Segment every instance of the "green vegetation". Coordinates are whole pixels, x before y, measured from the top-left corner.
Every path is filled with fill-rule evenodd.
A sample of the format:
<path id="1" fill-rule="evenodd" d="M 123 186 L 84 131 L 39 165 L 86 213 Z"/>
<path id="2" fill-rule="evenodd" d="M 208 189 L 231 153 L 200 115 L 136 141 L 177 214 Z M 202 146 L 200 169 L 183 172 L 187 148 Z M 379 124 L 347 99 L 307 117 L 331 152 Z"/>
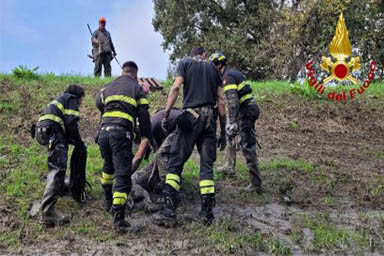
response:
<path id="1" fill-rule="evenodd" d="M 239 223 L 229 219 L 222 219 L 212 224 L 212 225 L 204 230 L 201 230 L 201 225 L 193 224 L 186 227 L 189 232 L 195 233 L 201 237 L 204 244 L 199 246 L 216 245 L 215 252 L 222 254 L 233 254 L 235 255 L 252 254 L 258 251 L 267 252 L 276 255 L 292 255 L 291 249 L 285 245 L 285 243 L 272 235 L 264 235 L 256 231 L 253 231 L 249 229 L 242 229 L 239 227 Z"/>
<path id="2" fill-rule="evenodd" d="M 12 74 L 17 78 L 26 79 L 38 79 L 39 77 L 37 73 L 38 67 L 33 68 L 32 70 L 27 68 L 27 66 L 24 66 L 20 65 L 20 66 L 15 68 L 12 70 Z"/>
<path id="3" fill-rule="evenodd" d="M 192 241 L 192 246 L 203 254 L 207 253 L 227 255 L 253 255 L 261 252 L 277 255 L 294 255 L 297 247 L 309 253 L 355 252 L 363 254 L 368 250 L 381 252 L 378 244 L 382 243 L 384 219 L 381 215 L 370 216 L 367 212 L 367 217 L 345 227 L 342 221 L 328 212 L 330 207 L 334 211 L 339 211 L 341 204 L 354 203 L 356 211 L 380 208 L 384 202 L 384 178 L 378 167 L 383 166 L 384 157 L 377 135 L 381 130 L 381 115 L 384 104 L 383 83 L 373 83 L 363 95 L 358 95 L 354 101 L 343 104 L 327 101 L 323 95 L 320 100 L 307 93 L 299 93 L 308 90 L 308 85 L 291 84 L 285 81 L 250 82 L 262 112 L 256 128 L 263 149 L 258 151 L 260 166 L 264 184 L 263 194 L 239 192 L 239 188 L 248 185 L 248 170 L 239 151 L 236 178 L 225 177 L 214 168 L 218 191 L 217 200 L 217 221 L 208 228 L 194 222 L 185 221 L 183 226 L 171 231 L 153 229 L 148 225 L 150 216 L 141 213 L 147 224 L 134 238 L 147 244 L 148 237 L 154 236 L 157 244 L 164 244 L 166 249 L 176 247 L 175 243 L 181 239 Z M 53 74 L 39 74 L 37 78 L 4 74 L 0 74 L 0 195 L 0 229 L 0 250 L 4 248 L 16 253 L 32 244 L 38 244 L 53 240 L 82 239 L 98 243 L 115 241 L 130 244 L 132 237 L 118 237 L 111 229 L 111 216 L 102 209 L 102 191 L 99 181 L 103 161 L 94 140 L 98 127 L 99 115 L 94 105 L 94 94 L 114 78 L 105 79 L 74 76 L 57 76 Z M 39 223 L 39 216 L 29 217 L 28 212 L 32 204 L 40 199 L 44 189 L 47 172 L 46 150 L 29 137 L 29 127 L 39 116 L 44 106 L 72 83 L 82 84 L 86 90 L 86 97 L 81 108 L 80 129 L 88 147 L 87 178 L 92 186 L 88 204 L 81 205 L 66 197 L 59 199 L 57 207 L 73 219 L 68 226 L 52 229 L 46 228 Z M 284 204 L 283 196 L 291 197 L 293 210 L 300 208 L 300 213 L 290 231 L 281 232 L 279 224 L 273 223 L 269 226 L 273 231 L 260 230 L 253 227 L 248 215 L 241 213 L 242 207 L 261 207 L 271 204 Z M 195 153 L 185 165 L 181 189 L 183 201 L 180 215 L 198 213 L 199 207 L 199 157 Z M 156 92 L 148 95 L 152 112 L 163 106 L 172 81 L 164 81 L 165 92 Z M 221 211 L 228 206 L 233 207 L 241 217 L 230 218 Z M 303 229 L 308 229 L 314 234 L 308 246 L 303 244 Z M 216 167 L 223 164 L 224 155 L 219 151 Z M 336 91 L 348 91 L 351 87 L 337 87 Z M 364 224 L 363 231 L 357 229 Z M 181 96 L 177 101 L 180 107 Z"/>
<path id="4" fill-rule="evenodd" d="M 313 233 L 312 247 L 307 249 L 316 252 L 320 252 L 324 250 L 340 251 L 344 251 L 348 250 L 352 248 L 364 248 L 369 247 L 369 241 L 367 237 L 358 230 L 353 231 L 351 230 L 347 230 L 335 224 L 327 213 L 320 213 L 315 215 L 306 215 L 297 217 L 297 225 L 299 225 L 301 229 L 305 228 L 309 228 Z M 302 240 L 304 235 L 295 233 L 294 236 L 301 237 Z"/>
<path id="5" fill-rule="evenodd" d="M 326 0 L 317 1 L 313 0 L 273 1 L 266 0 L 248 1 L 229 0 L 216 2 L 193 0 L 176 1 L 170 0 L 160 0 L 155 2 L 153 23 L 155 31 L 160 32 L 164 39 L 163 48 L 170 51 L 171 60 L 176 60 L 189 54 L 192 48 L 199 45 L 206 47 L 210 52 L 220 50 L 226 55 L 230 64 L 244 71 L 249 78 L 257 80 L 264 79 L 287 79 L 295 81 L 299 72 L 311 58 L 320 65 L 321 56 L 329 56 L 329 46 L 334 35 L 339 15 L 343 12 L 352 47 L 359 49 L 359 56 L 362 64 L 360 77 L 368 73 L 367 68 L 369 62 L 373 59 L 379 64 L 384 63 L 384 54 L 382 50 L 382 38 L 384 38 L 383 19 L 384 6 L 381 1 L 363 0 L 359 1 L 341 0 Z M 383 69 L 377 70 L 376 75 L 383 74 Z"/>

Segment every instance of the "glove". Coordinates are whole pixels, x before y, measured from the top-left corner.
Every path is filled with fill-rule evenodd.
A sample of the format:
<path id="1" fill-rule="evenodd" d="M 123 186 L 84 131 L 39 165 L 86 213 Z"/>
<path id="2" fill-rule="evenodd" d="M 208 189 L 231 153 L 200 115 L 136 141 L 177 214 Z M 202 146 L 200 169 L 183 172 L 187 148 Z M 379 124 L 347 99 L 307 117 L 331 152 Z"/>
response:
<path id="1" fill-rule="evenodd" d="M 226 130 L 227 130 L 226 132 L 229 137 L 234 137 L 238 135 L 239 133 L 238 125 L 237 123 L 233 123 L 231 124 L 228 126 L 227 126 Z"/>
<path id="2" fill-rule="evenodd" d="M 169 125 L 170 127 L 168 116 L 166 116 L 164 115 L 161 121 L 161 128 L 164 135 L 167 136 L 169 132 Z"/>
<path id="3" fill-rule="evenodd" d="M 217 143 L 217 148 L 220 148 L 220 151 L 223 151 L 225 149 L 226 145 L 227 141 L 226 143 L 226 138 L 225 134 L 221 134 L 221 135 L 218 140 Z"/>

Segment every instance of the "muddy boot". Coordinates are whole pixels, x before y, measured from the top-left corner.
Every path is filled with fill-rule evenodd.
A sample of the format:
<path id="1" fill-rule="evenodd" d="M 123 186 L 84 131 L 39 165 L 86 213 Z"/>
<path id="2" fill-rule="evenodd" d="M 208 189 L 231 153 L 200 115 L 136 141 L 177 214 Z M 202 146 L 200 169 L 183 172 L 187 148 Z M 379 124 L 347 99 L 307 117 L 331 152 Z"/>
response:
<path id="1" fill-rule="evenodd" d="M 70 222 L 70 218 L 65 216 L 59 212 L 58 212 L 53 208 L 55 207 L 51 207 L 47 212 L 43 212 L 41 218 L 41 223 L 45 224 L 46 225 L 54 225 L 52 226 L 59 225 L 63 225 Z"/>
<path id="2" fill-rule="evenodd" d="M 104 192 L 104 209 L 108 212 L 110 212 L 112 205 L 112 196 L 113 198 L 112 189 L 112 184 L 102 184 L 102 185 Z"/>
<path id="3" fill-rule="evenodd" d="M 247 187 L 241 188 L 241 191 L 248 192 L 254 192 L 261 193 L 262 191 L 261 184 L 261 180 L 259 176 L 253 172 L 249 172 L 250 183 Z"/>
<path id="4" fill-rule="evenodd" d="M 223 166 L 218 168 L 218 172 L 224 175 L 225 176 L 234 177 L 236 174 L 235 168 L 232 167 L 227 165 L 225 165 Z"/>
<path id="5" fill-rule="evenodd" d="M 231 143 L 229 143 L 226 150 L 226 163 L 222 166 L 218 168 L 218 171 L 224 175 L 227 176 L 235 176 L 236 172 L 235 170 L 236 162 L 236 151 L 235 147 L 232 146 Z"/>
<path id="6" fill-rule="evenodd" d="M 177 200 L 173 197 L 166 195 L 168 196 L 164 196 L 165 203 L 164 201 L 163 209 L 158 213 L 159 214 L 154 215 L 153 220 L 156 225 L 168 227 L 174 227 L 177 225 L 176 214 L 176 206 Z"/>
<path id="7" fill-rule="evenodd" d="M 215 195 L 213 194 L 208 194 L 206 195 L 201 195 L 201 210 L 199 214 L 200 217 L 204 225 L 210 226 L 214 219 L 213 211 L 213 207 L 215 206 Z"/>
<path id="8" fill-rule="evenodd" d="M 116 206 L 118 205 L 114 205 L 112 206 L 113 222 L 113 229 L 118 233 L 126 233 L 130 231 L 131 231 L 131 225 L 126 221 L 125 220 L 125 213 L 126 205 L 122 205 Z"/>

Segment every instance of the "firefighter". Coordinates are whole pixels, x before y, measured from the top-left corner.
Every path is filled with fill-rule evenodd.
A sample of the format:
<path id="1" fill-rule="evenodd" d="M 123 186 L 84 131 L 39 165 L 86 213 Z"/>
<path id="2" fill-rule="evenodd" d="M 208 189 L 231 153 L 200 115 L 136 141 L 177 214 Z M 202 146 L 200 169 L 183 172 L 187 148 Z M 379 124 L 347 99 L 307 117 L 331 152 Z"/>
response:
<path id="1" fill-rule="evenodd" d="M 243 155 L 245 159 L 249 174 L 250 184 L 242 190 L 249 191 L 260 191 L 261 187 L 261 180 L 256 151 L 257 144 L 255 128 L 255 123 L 259 116 L 260 110 L 252 94 L 252 90 L 250 86 L 245 80 L 245 76 L 240 72 L 234 69 L 231 69 L 226 66 L 226 58 L 221 52 L 217 52 L 210 56 L 210 60 L 214 63 L 223 76 L 223 83 L 225 95 L 228 106 L 228 114 L 227 137 L 228 145 L 226 155 L 227 163 L 222 167 L 218 169 L 225 174 L 231 175 L 235 175 L 236 154 L 237 148 L 241 148 Z"/>
<path id="2" fill-rule="evenodd" d="M 144 199 L 144 209 L 147 211 L 152 212 L 158 209 L 158 208 L 152 201 L 148 193 L 161 194 L 164 186 L 166 164 L 168 161 L 169 153 L 172 142 L 175 137 L 173 131 L 175 130 L 177 117 L 181 114 L 181 110 L 177 109 L 172 109 L 169 115 L 169 121 L 170 125 L 168 130 L 169 134 L 164 134 L 161 127 L 161 122 L 164 111 L 163 109 L 155 113 L 151 118 L 151 130 L 153 141 L 152 143 L 156 153 L 152 161 L 144 167 L 140 169 L 132 175 L 132 181 L 133 185 L 131 194 L 134 202 L 138 202 Z M 133 161 L 133 169 L 138 167 L 144 157 L 144 155 L 149 146 L 149 141 L 143 139 Z M 139 150 L 143 148 L 145 150 Z"/>
<path id="3" fill-rule="evenodd" d="M 75 146 L 70 160 L 71 170 L 70 180 L 68 185 L 74 199 L 80 202 L 85 201 L 85 192 L 84 192 L 86 180 L 85 173 L 87 152 L 86 147 L 79 133 L 78 125 L 79 117 L 79 110 L 84 94 L 84 88 L 74 84 L 68 86 L 64 93 L 48 104 L 35 127 L 33 127 L 32 136 L 36 138 L 41 145 L 48 146 L 48 165 L 49 173 L 47 177 L 47 184 L 42 198 L 41 205 L 42 214 L 41 221 L 45 224 L 61 225 L 70 220 L 54 209 L 59 196 L 64 194 L 65 180 L 67 165 L 67 157 L 69 143 Z"/>
<path id="4" fill-rule="evenodd" d="M 125 219 L 126 202 L 132 186 L 131 179 L 131 172 L 133 155 L 132 150 L 133 131 L 136 124 L 136 117 L 140 124 L 140 131 L 143 139 L 151 140 L 151 127 L 148 109 L 148 101 L 145 93 L 142 87 L 137 83 L 137 77 L 138 67 L 134 62 L 130 61 L 123 64 L 122 68 L 123 70 L 122 75 L 110 83 L 110 84 L 100 91 L 96 98 L 96 105 L 102 114 L 102 119 L 101 126 L 97 140 L 100 147 L 101 154 L 104 160 L 104 163 L 101 181 L 104 192 L 105 205 L 107 210 L 111 209 L 113 217 L 113 228 L 120 233 L 124 233 L 130 231 L 130 224 Z M 114 178 L 116 181 L 113 194 L 112 191 Z"/>
<path id="5" fill-rule="evenodd" d="M 184 164 L 190 156 L 196 144 L 200 157 L 200 181 L 199 181 L 201 205 L 201 210 L 199 214 L 204 223 L 208 225 L 213 221 L 214 216 L 212 211 L 215 203 L 215 185 L 213 177 L 213 164 L 216 159 L 216 118 L 214 106 L 218 104 L 220 114 L 223 120 L 225 120 L 225 112 L 224 93 L 222 87 L 222 82 L 219 72 L 211 62 L 206 59 L 206 52 L 204 48 L 200 47 L 196 47 L 191 52 L 191 56 L 180 61 L 177 68 L 177 75 L 169 94 L 162 120 L 162 128 L 166 133 L 169 128 L 169 114 L 178 97 L 182 84 L 183 86 L 183 112 L 178 116 L 177 126 L 170 150 L 166 170 L 165 184 L 163 189 L 164 201 L 163 210 L 158 214 L 154 216 L 154 223 L 168 227 L 172 227 L 176 225 L 176 209 L 180 200 L 179 197 L 179 191 L 181 183 L 181 174 Z M 221 122 L 221 130 L 225 130 L 225 122 Z M 221 133 L 221 137 L 224 137 L 221 142 L 225 141 L 225 133 Z"/>

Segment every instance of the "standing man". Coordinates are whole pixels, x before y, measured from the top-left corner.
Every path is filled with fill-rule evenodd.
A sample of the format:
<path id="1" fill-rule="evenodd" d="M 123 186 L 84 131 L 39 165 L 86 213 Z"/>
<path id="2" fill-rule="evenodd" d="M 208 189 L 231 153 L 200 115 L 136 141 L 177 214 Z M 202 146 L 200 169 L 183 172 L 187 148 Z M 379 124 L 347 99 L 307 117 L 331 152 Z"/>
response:
<path id="1" fill-rule="evenodd" d="M 200 47 L 195 47 L 191 53 L 191 57 L 181 60 L 177 68 L 177 76 L 168 96 L 168 98 L 162 121 L 163 130 L 167 131 L 169 128 L 169 114 L 176 101 L 181 87 L 184 83 L 183 92 L 183 112 L 178 118 L 178 125 L 175 131 L 175 137 L 170 148 L 169 159 L 167 163 L 165 184 L 163 192 L 165 201 L 163 209 L 154 219 L 155 223 L 159 225 L 163 225 L 168 227 L 176 225 L 176 209 L 179 202 L 179 191 L 181 183 L 181 174 L 184 164 L 190 156 L 196 144 L 200 157 L 200 180 L 199 184 L 200 188 L 201 207 L 200 216 L 205 224 L 210 224 L 214 218 L 212 210 L 215 203 L 215 184 L 213 178 L 213 164 L 216 159 L 216 116 L 214 112 L 214 107 L 217 103 L 222 120 L 225 120 L 224 92 L 221 86 L 222 82 L 219 72 L 211 62 L 206 60 L 206 52 L 204 48 Z M 225 122 L 221 122 L 221 129 L 225 131 Z M 225 138 L 225 132 L 221 135 Z"/>
<path id="2" fill-rule="evenodd" d="M 227 162 L 225 166 L 218 169 L 225 174 L 230 175 L 235 175 L 236 155 L 237 146 L 240 146 L 248 168 L 250 181 L 250 185 L 242 190 L 248 191 L 260 191 L 261 185 L 261 181 L 256 151 L 257 144 L 255 128 L 255 123 L 259 116 L 260 111 L 258 106 L 252 95 L 252 90 L 250 86 L 245 80 L 245 76 L 240 72 L 226 67 L 226 58 L 221 52 L 216 52 L 209 58 L 223 75 L 223 80 L 224 90 L 228 106 L 228 116 L 229 124 L 227 127 L 228 145 L 227 150 Z M 236 138 L 239 134 L 240 138 L 240 145 L 237 145 Z"/>
<path id="3" fill-rule="evenodd" d="M 101 76 L 102 66 L 104 64 L 104 77 L 111 77 L 111 65 L 110 63 L 117 54 L 116 53 L 111 37 L 110 33 L 105 29 L 106 24 L 106 20 L 103 16 L 99 20 L 99 29 L 95 30 L 92 36 L 92 44 L 93 48 L 92 51 L 93 57 L 95 64 L 94 71 L 94 75 L 97 77 Z"/>
<path id="4" fill-rule="evenodd" d="M 126 202 L 132 186 L 131 179 L 132 161 L 133 157 L 132 150 L 133 130 L 136 125 L 136 118 L 138 118 L 140 125 L 140 131 L 143 139 L 151 140 L 151 127 L 148 109 L 148 101 L 145 93 L 142 87 L 137 83 L 137 77 L 138 67 L 134 62 L 130 61 L 123 64 L 123 69 L 122 76 L 111 82 L 108 86 L 101 90 L 96 99 L 96 105 L 102 114 L 102 123 L 98 138 L 98 142 L 104 162 L 103 171 L 101 179 L 102 186 L 104 190 L 104 196 L 106 208 L 112 208 L 113 220 L 113 228 L 118 232 L 124 233 L 129 231 L 130 225 L 125 219 Z M 116 178 L 116 182 L 113 195 L 112 195 L 113 179 Z"/>
<path id="5" fill-rule="evenodd" d="M 48 165 L 49 173 L 47 177 L 47 183 L 41 204 L 42 214 L 42 222 L 46 224 L 62 225 L 70 219 L 55 211 L 55 205 L 59 196 L 64 193 L 64 184 L 66 175 L 68 146 L 70 144 L 74 145 L 74 149 L 71 158 L 70 190 L 72 191 L 72 196 L 75 200 L 80 201 L 84 199 L 86 159 L 87 155 L 86 147 L 80 136 L 78 127 L 79 115 L 79 110 L 84 94 L 84 88 L 74 84 L 67 87 L 66 91 L 54 100 L 45 108 L 44 113 L 39 119 L 34 132 L 33 133 L 36 137 L 37 141 L 42 145 L 48 146 Z"/>

